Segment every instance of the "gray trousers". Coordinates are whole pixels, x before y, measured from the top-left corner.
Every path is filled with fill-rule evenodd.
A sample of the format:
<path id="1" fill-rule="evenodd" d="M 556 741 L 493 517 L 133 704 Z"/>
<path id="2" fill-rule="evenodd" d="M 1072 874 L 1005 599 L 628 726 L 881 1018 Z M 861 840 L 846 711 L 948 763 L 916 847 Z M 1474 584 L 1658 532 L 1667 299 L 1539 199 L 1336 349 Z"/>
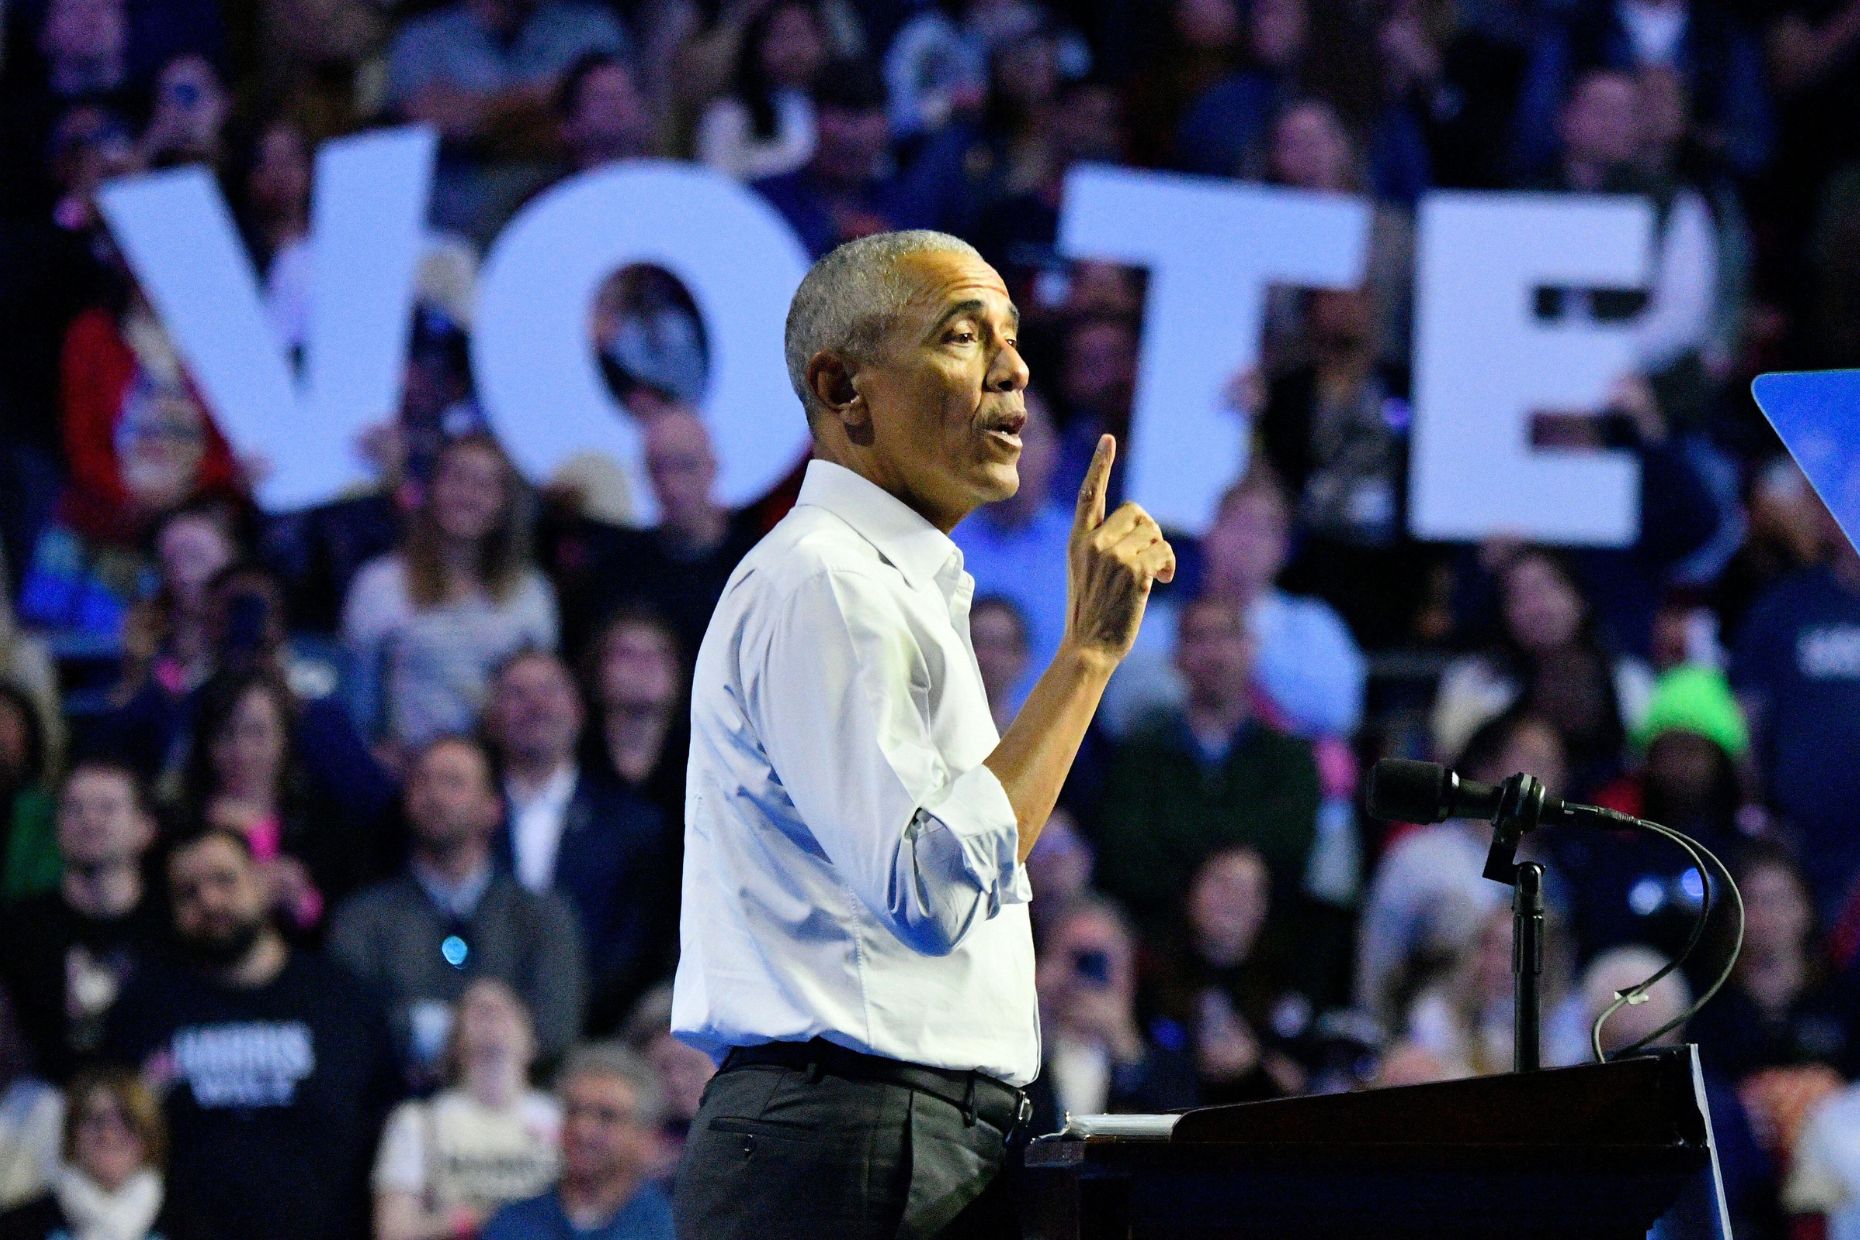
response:
<path id="1" fill-rule="evenodd" d="M 971 1240 L 1009 1240 L 1020 1235 L 1004 1170 L 1009 1134 L 941 1098 L 905 1086 L 769 1065 L 753 1065 L 721 1072 L 710 1082 L 691 1128 L 677 1179 L 674 1202 L 679 1240 L 921 1240 L 941 1236 Z"/>

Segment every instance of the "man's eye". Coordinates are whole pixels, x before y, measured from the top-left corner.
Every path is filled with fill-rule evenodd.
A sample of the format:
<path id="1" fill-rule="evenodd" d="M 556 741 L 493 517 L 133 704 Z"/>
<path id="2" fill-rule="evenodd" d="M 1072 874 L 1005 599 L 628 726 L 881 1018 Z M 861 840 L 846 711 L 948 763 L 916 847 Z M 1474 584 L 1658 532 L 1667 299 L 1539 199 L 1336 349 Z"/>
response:
<path id="1" fill-rule="evenodd" d="M 954 343 L 971 343 L 975 341 L 977 337 L 975 332 L 971 330 L 961 330 L 950 333 L 949 340 Z"/>

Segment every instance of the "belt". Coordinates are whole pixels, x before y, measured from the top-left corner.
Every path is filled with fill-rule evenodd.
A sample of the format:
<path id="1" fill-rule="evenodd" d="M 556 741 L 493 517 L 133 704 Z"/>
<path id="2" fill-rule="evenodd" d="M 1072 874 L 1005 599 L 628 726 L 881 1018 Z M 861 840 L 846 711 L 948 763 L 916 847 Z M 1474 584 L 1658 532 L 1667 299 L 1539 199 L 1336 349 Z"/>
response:
<path id="1" fill-rule="evenodd" d="M 961 1111 L 970 1125 L 980 1118 L 1009 1137 L 1031 1119 L 1032 1103 L 1024 1091 L 981 1072 L 938 1068 L 862 1053 L 817 1038 L 807 1042 L 774 1042 L 730 1049 L 720 1066 L 722 1071 L 765 1065 L 804 1070 L 815 1080 L 826 1073 L 849 1079 L 878 1081 L 916 1090 L 947 1102 Z"/>

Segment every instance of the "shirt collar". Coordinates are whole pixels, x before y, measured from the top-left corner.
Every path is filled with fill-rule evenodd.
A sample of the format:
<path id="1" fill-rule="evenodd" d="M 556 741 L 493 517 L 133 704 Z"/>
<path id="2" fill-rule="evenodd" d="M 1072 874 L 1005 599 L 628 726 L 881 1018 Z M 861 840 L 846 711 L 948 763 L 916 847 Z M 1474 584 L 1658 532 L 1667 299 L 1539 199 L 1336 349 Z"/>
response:
<path id="1" fill-rule="evenodd" d="M 564 763 L 530 795 L 521 797 L 512 781 L 505 779 L 505 796 L 513 808 L 520 811 L 543 805 L 558 808 L 566 805 L 573 797 L 578 779 L 578 768 L 572 760 Z"/>
<path id="2" fill-rule="evenodd" d="M 410 866 L 414 878 L 437 907 L 448 916 L 469 921 L 493 879 L 493 871 L 488 863 L 479 868 L 475 873 L 456 883 L 449 882 L 444 876 L 415 857 Z"/>
<path id="3" fill-rule="evenodd" d="M 796 504 L 818 506 L 841 518 L 880 552 L 914 586 L 931 586 L 946 594 L 952 593 L 962 571 L 962 553 L 953 540 L 905 503 L 854 471 L 826 460 L 809 460 Z"/>

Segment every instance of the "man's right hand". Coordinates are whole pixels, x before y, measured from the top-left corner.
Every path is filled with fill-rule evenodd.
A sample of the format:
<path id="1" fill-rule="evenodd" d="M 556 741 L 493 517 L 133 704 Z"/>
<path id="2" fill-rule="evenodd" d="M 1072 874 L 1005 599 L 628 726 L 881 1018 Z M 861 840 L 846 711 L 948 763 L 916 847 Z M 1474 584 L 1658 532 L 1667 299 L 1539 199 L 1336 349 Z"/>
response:
<path id="1" fill-rule="evenodd" d="M 1114 663 L 1122 660 L 1134 643 L 1153 582 L 1171 582 L 1175 572 L 1175 555 L 1155 520 L 1134 502 L 1126 502 L 1108 516 L 1104 515 L 1109 476 L 1115 453 L 1115 438 L 1107 434 L 1101 437 L 1080 489 L 1069 548 L 1069 598 L 1066 644 Z"/>

